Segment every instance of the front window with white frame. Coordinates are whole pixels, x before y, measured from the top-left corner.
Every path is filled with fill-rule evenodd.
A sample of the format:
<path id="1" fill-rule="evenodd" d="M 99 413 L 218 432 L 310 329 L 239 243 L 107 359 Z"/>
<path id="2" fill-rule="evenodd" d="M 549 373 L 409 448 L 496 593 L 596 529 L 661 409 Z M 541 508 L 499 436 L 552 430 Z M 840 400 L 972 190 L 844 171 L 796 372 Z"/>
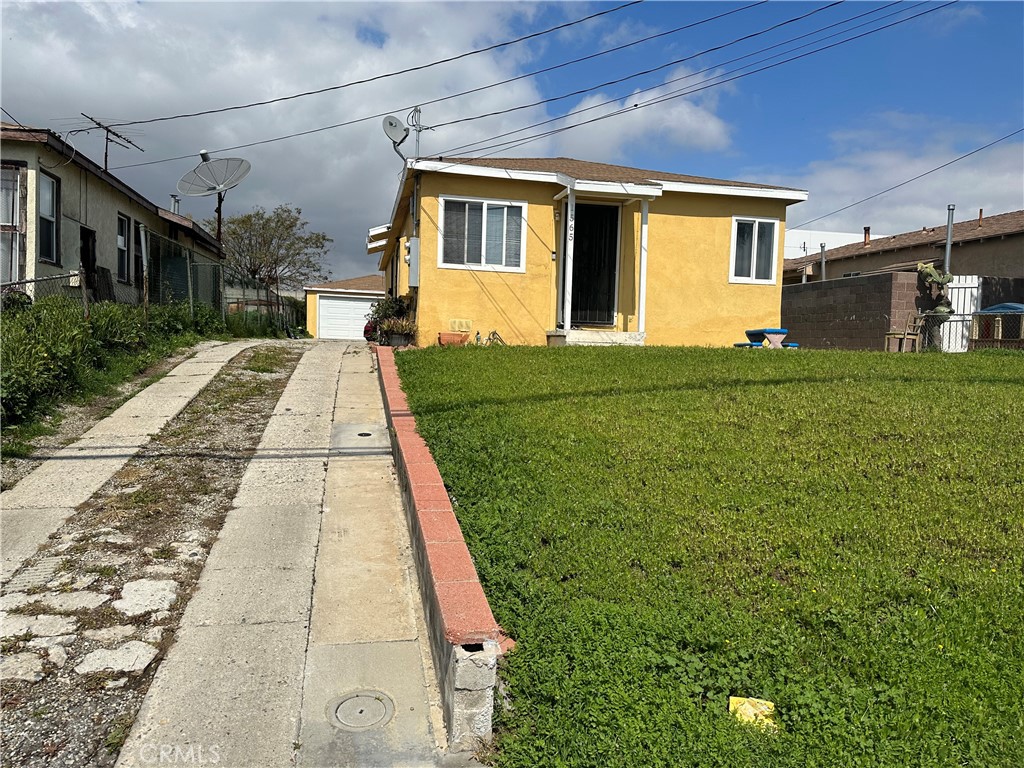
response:
<path id="1" fill-rule="evenodd" d="M 733 217 L 730 266 L 730 283 L 753 283 L 774 284 L 776 280 L 776 258 L 778 247 L 779 220 L 749 217 Z"/>
<path id="2" fill-rule="evenodd" d="M 441 221 L 439 267 L 498 271 L 525 272 L 525 252 L 527 204 L 521 201 L 494 200 L 469 198 L 441 197 L 439 216 Z"/>
<path id="3" fill-rule="evenodd" d="M 130 283 L 131 277 L 130 246 L 131 220 L 127 217 L 122 215 L 118 215 L 117 220 L 117 278 L 119 282 L 126 283 Z"/>
<path id="4" fill-rule="evenodd" d="M 59 264 L 57 213 L 59 208 L 59 185 L 56 179 L 41 173 L 38 176 L 38 256 L 40 261 L 55 264 Z"/>

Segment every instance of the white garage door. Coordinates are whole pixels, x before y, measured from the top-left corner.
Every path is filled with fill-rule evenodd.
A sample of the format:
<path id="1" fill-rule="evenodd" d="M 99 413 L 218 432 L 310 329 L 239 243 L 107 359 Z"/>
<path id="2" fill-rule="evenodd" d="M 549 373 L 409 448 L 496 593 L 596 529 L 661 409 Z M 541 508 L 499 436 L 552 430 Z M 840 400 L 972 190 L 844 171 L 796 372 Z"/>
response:
<path id="1" fill-rule="evenodd" d="M 356 339 L 363 339 L 363 331 L 367 316 L 376 300 L 370 298 L 360 297 L 320 295 L 318 299 L 318 338 L 351 340 Z"/>

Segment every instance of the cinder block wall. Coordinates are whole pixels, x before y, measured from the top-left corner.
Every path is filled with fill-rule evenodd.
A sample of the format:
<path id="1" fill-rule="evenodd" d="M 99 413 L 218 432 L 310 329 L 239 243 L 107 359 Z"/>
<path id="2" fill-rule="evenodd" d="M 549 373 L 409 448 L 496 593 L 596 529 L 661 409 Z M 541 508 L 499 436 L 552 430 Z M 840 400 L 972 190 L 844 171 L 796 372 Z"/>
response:
<path id="1" fill-rule="evenodd" d="M 816 349 L 882 350 L 885 332 L 903 330 L 909 315 L 918 311 L 917 272 L 895 272 L 836 279 L 783 286 L 781 313 L 782 326 L 789 330 L 787 340 L 800 343 L 802 347 Z"/>

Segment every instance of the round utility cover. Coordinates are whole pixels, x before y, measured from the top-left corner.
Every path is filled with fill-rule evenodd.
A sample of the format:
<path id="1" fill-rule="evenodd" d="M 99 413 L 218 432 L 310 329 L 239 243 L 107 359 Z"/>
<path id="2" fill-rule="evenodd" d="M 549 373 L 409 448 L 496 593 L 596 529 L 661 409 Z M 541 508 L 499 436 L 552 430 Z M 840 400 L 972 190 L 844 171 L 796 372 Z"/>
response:
<path id="1" fill-rule="evenodd" d="M 383 692 L 372 690 L 354 691 L 328 704 L 328 716 L 334 726 L 350 731 L 362 731 L 386 725 L 394 715 L 394 702 Z"/>

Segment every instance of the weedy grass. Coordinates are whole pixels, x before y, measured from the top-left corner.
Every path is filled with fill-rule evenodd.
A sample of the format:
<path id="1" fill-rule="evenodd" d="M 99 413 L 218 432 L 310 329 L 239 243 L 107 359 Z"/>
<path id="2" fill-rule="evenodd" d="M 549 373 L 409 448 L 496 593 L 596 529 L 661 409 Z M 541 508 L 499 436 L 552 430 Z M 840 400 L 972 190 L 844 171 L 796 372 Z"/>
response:
<path id="1" fill-rule="evenodd" d="M 267 346 L 258 348 L 252 353 L 248 361 L 244 366 L 246 370 L 259 373 L 274 373 L 288 365 L 291 355 L 288 349 L 277 347 L 271 347 Z"/>
<path id="2" fill-rule="evenodd" d="M 911 355 L 648 348 L 467 348 L 404 352 L 395 356 L 410 405 L 441 469 L 496 618 L 519 643 L 501 670 L 513 708 L 496 710 L 498 737 L 493 762 L 500 766 L 1012 766 L 1024 761 L 1024 418 L 1024 354 Z M 739 723 L 726 713 L 730 694 L 775 701 L 780 729 L 775 735 Z"/>

